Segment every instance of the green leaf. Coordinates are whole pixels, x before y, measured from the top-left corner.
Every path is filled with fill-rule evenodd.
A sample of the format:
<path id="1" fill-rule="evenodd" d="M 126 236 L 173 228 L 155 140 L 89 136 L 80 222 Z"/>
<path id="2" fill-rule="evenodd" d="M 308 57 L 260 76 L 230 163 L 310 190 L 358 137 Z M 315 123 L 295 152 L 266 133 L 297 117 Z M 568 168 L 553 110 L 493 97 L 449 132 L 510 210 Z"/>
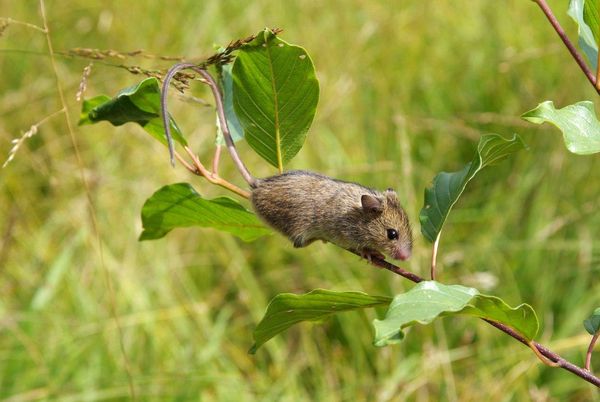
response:
<path id="1" fill-rule="evenodd" d="M 158 80 L 154 78 L 147 78 L 136 85 L 123 89 L 113 98 L 103 95 L 84 101 L 79 124 L 90 124 L 106 120 L 115 126 L 119 126 L 129 122 L 137 123 L 156 139 L 167 146 L 167 142 L 160 116 L 160 92 Z M 180 130 L 173 119 L 169 117 L 174 140 L 183 145 L 187 144 Z"/>
<path id="2" fill-rule="evenodd" d="M 383 320 L 374 320 L 375 334 L 375 346 L 382 346 L 397 343 L 404 337 L 402 329 L 415 324 L 428 324 L 438 317 L 463 314 L 487 319 L 507 325 L 515 330 L 528 340 L 532 340 L 537 334 L 539 327 L 537 316 L 531 306 L 523 304 L 511 309 L 501 298 L 480 294 L 477 289 L 456 285 L 446 285 L 433 281 L 425 281 L 418 284 L 406 293 L 398 295 L 394 298 Z"/>
<path id="3" fill-rule="evenodd" d="M 187 182 L 164 186 L 152 195 L 145 203 L 142 209 L 142 223 L 144 229 L 139 240 L 151 240 L 161 238 L 174 228 L 196 226 L 213 228 L 231 233 L 245 241 L 252 241 L 271 232 L 258 219 L 253 213 L 248 211 L 236 201 L 227 197 L 221 197 L 211 200 L 203 199 Z"/>
<path id="4" fill-rule="evenodd" d="M 425 190 L 424 201 L 424 206 L 421 210 L 419 216 L 422 234 L 432 243 L 436 240 L 450 211 L 464 190 L 468 182 L 484 167 L 498 163 L 512 153 L 525 147 L 520 137 L 515 134 L 510 140 L 496 134 L 488 134 L 481 137 L 478 146 L 477 153 L 473 161 L 457 172 L 440 172 L 434 179 L 431 187 Z"/>
<path id="5" fill-rule="evenodd" d="M 244 138 L 244 132 L 235 112 L 233 104 L 233 78 L 231 72 L 232 68 L 231 64 L 221 65 L 220 83 L 222 87 L 224 111 L 230 133 L 233 141 L 236 142 Z M 216 144 L 221 146 L 225 144 L 218 117 L 216 118 L 217 124 L 217 133 Z"/>
<path id="6" fill-rule="evenodd" d="M 565 144 L 568 150 L 573 153 L 581 155 L 586 155 L 600 152 L 600 123 L 596 116 L 593 103 L 589 101 L 583 101 L 560 109 L 556 109 L 552 101 L 547 101 L 540 104 L 534 109 L 523 114 L 521 117 L 526 120 L 536 124 L 540 124 L 548 122 L 554 125 L 562 131 Z"/>
<path id="7" fill-rule="evenodd" d="M 598 4 L 597 0 L 589 0 L 584 2 L 584 8 L 583 17 L 585 22 L 589 27 L 592 33 L 596 45 L 599 43 L 600 33 L 599 15 Z"/>
<path id="8" fill-rule="evenodd" d="M 78 125 L 92 124 L 95 122 L 90 119 L 89 114 L 93 109 L 101 105 L 110 101 L 112 99 L 106 95 L 101 95 L 88 99 L 84 99 L 82 105 L 82 110 L 80 115 L 80 119 Z"/>
<path id="9" fill-rule="evenodd" d="M 235 111 L 243 128 L 246 139 L 251 147 L 263 158 L 281 171 L 284 164 L 291 160 L 302 147 L 315 113 L 319 95 L 319 87 L 313 64 L 305 49 L 285 42 L 274 35 L 270 30 L 266 29 L 258 34 L 254 40 L 240 49 L 233 66 L 233 102 Z"/>
<path id="10" fill-rule="evenodd" d="M 583 322 L 584 327 L 590 335 L 594 335 L 599 332 L 600 332 L 600 308 L 596 308 L 592 314 Z"/>
<path id="11" fill-rule="evenodd" d="M 589 7 L 589 3 L 594 3 L 593 1 L 577 0 L 571 0 L 569 5 L 568 14 L 578 25 L 579 45 L 584 52 L 594 72 L 597 68 L 598 45 L 597 42 L 598 29 L 593 33 L 586 20 L 590 21 L 590 10 L 584 10 Z"/>
<path id="12" fill-rule="evenodd" d="M 374 296 L 359 292 L 340 292 L 318 289 L 302 295 L 287 293 L 279 294 L 272 299 L 267 308 L 265 315 L 256 328 L 253 334 L 255 342 L 248 353 L 254 354 L 258 348 L 273 337 L 297 323 L 304 321 L 321 321 L 337 313 L 371 307 L 388 305 L 392 301 L 390 297 Z"/>

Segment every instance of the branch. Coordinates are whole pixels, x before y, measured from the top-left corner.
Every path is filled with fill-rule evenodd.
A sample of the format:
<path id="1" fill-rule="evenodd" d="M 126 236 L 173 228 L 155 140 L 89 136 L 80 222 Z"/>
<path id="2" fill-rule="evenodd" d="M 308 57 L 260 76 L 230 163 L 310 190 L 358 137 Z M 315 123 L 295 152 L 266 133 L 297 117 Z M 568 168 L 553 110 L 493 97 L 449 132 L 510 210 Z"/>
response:
<path id="1" fill-rule="evenodd" d="M 590 70 L 585 61 L 568 37 L 545 0 L 533 0 L 541 9 L 554 29 L 561 39 L 569 51 L 571 55 L 577 63 L 596 91 L 600 95 L 600 88 L 596 87 L 597 82 L 594 73 Z"/>
<path id="2" fill-rule="evenodd" d="M 556 366 L 566 370 L 572 373 L 590 383 L 600 388 L 600 378 L 593 375 L 590 371 L 571 363 L 542 345 L 536 342 L 529 341 L 510 327 L 500 323 L 483 318 L 484 321 L 510 336 L 528 347 L 537 349 L 540 355 L 541 355 L 550 361 L 544 364 L 550 363 L 551 366 Z M 417 283 L 424 281 L 425 279 L 417 275 L 403 269 L 387 261 L 376 257 L 371 257 L 371 263 L 375 266 L 386 269 L 411 281 Z M 360 255 L 359 253 L 353 252 L 355 254 Z"/>

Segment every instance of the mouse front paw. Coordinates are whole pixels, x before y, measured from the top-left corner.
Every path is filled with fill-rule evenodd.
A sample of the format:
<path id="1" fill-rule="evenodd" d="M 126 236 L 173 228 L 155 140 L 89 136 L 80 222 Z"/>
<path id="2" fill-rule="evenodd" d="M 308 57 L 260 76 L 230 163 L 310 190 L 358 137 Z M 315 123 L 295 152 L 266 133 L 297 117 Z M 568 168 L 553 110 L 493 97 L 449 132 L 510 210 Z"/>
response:
<path id="1" fill-rule="evenodd" d="M 372 263 L 372 259 L 375 258 L 383 260 L 385 260 L 385 256 L 381 253 L 375 250 L 368 249 L 364 249 L 360 251 L 360 255 L 364 258 L 368 260 L 369 263 Z"/>

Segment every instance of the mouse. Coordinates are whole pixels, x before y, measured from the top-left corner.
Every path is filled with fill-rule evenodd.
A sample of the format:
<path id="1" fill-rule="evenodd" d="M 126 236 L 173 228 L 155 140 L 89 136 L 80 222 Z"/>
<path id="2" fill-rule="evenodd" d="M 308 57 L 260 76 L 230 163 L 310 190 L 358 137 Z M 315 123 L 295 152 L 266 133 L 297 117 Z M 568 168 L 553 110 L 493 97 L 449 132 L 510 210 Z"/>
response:
<path id="1" fill-rule="evenodd" d="M 197 72 L 210 87 L 215 100 L 219 124 L 228 150 L 238 171 L 249 186 L 252 209 L 265 224 L 287 237 L 296 248 L 305 247 L 318 240 L 331 243 L 360 255 L 370 261 L 374 258 L 385 259 L 384 254 L 398 260 L 407 260 L 412 254 L 412 233 L 409 219 L 399 200 L 396 192 L 391 188 L 382 192 L 356 183 L 332 178 L 322 174 L 305 170 L 293 170 L 263 178 L 254 178 L 240 158 L 230 133 L 224 111 L 222 96 L 218 85 L 206 69 L 191 63 L 179 63 L 172 67 L 164 78 L 161 96 L 161 112 L 172 163 L 174 152 L 166 103 L 166 96 L 171 78 L 181 69 L 191 69 Z"/>

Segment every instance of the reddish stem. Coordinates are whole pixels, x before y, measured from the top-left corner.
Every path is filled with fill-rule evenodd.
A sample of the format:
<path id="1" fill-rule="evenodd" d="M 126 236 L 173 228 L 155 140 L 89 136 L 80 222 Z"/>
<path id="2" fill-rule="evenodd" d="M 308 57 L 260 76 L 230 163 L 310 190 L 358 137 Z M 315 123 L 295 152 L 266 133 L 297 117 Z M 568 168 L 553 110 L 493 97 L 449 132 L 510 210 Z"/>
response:
<path id="1" fill-rule="evenodd" d="M 593 350 L 597 341 L 600 336 L 600 332 L 597 332 L 592 338 L 586 354 L 585 369 L 589 371 L 591 371 L 591 358 Z"/>
<path id="2" fill-rule="evenodd" d="M 520 334 L 509 326 L 487 319 L 483 319 L 484 321 L 500 330 L 528 347 L 534 346 L 538 350 L 540 354 L 559 367 L 572 373 L 590 383 L 600 388 L 600 378 L 593 375 L 590 371 L 571 363 L 542 345 L 536 342 L 530 342 Z M 376 266 L 386 269 L 411 281 L 417 283 L 421 282 L 425 280 L 419 276 L 377 257 L 373 257 L 370 262 Z"/>
<path id="3" fill-rule="evenodd" d="M 596 91 L 600 94 L 600 89 L 596 87 L 596 78 L 593 72 L 588 67 L 585 61 L 568 37 L 545 0 L 534 0 L 536 4 L 540 7 L 550 23 L 561 39 L 569 51 L 571 55 L 577 63 Z"/>

